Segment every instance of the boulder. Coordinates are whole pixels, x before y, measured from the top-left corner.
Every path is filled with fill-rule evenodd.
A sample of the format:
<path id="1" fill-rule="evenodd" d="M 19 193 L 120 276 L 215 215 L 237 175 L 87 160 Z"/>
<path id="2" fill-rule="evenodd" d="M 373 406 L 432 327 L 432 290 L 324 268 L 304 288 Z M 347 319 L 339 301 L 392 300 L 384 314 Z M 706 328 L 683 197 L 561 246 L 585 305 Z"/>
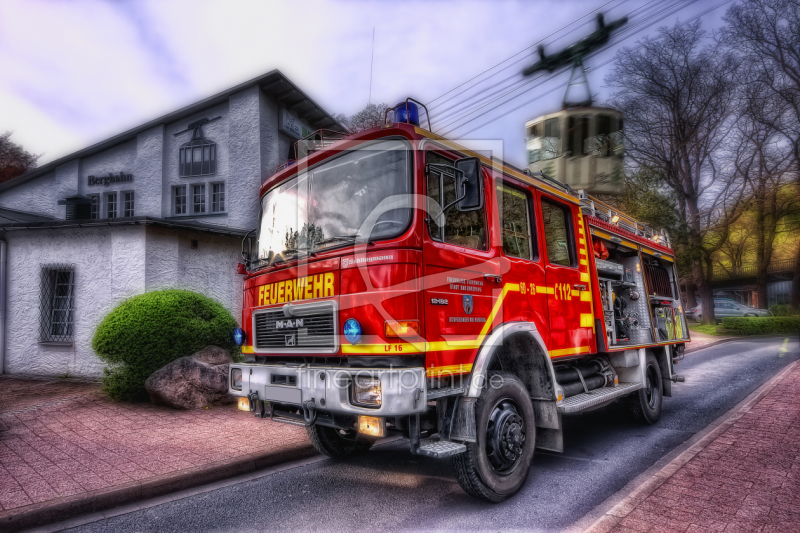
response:
<path id="1" fill-rule="evenodd" d="M 200 409 L 212 406 L 233 403 L 237 399 L 228 394 L 228 378 L 229 364 L 212 365 L 192 356 L 188 356 L 177 360 L 165 366 L 154 373 L 147 379 L 145 386 L 152 402 L 157 405 L 164 405 L 182 409 Z"/>
<path id="2" fill-rule="evenodd" d="M 188 357 L 212 365 L 226 365 L 232 363 L 233 359 L 228 351 L 218 346 L 208 346 Z"/>

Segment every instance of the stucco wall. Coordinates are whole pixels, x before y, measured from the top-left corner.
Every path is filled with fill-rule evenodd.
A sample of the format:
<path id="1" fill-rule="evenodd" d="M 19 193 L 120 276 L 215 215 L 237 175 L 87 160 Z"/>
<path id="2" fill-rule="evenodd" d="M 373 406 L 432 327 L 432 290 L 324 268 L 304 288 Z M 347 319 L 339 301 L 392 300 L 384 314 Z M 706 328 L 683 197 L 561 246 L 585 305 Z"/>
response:
<path id="1" fill-rule="evenodd" d="M 5 372 L 42 375 L 100 377 L 104 365 L 91 349 L 91 342 L 96 328 L 105 315 L 126 298 L 154 290 L 169 288 L 184 288 L 204 294 L 220 302 L 240 321 L 242 300 L 242 277 L 236 273 L 239 251 L 239 239 L 194 232 L 139 226 L 120 226 L 116 227 L 55 230 L 19 230 L 5 235 L 8 246 L 7 338 Z M 39 343 L 41 264 L 67 263 L 75 265 L 74 346 L 56 346 Z M 191 239 L 198 240 L 198 249 L 191 249 Z"/>
<path id="2" fill-rule="evenodd" d="M 53 186 L 55 179 L 55 171 L 53 171 L 0 193 L 0 207 L 38 214 L 55 218 L 60 211 L 64 211 L 66 207 L 57 205 L 58 197 L 58 190 Z"/>

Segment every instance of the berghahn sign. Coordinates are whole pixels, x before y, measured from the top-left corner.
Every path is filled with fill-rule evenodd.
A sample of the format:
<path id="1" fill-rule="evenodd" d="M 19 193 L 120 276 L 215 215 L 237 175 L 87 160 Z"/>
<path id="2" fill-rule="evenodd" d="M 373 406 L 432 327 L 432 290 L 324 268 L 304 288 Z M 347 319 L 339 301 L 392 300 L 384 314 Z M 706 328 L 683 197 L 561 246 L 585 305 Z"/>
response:
<path id="1" fill-rule="evenodd" d="M 105 176 L 98 176 L 88 175 L 88 185 L 108 185 L 114 183 L 129 182 L 133 182 L 133 175 L 120 172 L 116 174 L 110 173 Z"/>

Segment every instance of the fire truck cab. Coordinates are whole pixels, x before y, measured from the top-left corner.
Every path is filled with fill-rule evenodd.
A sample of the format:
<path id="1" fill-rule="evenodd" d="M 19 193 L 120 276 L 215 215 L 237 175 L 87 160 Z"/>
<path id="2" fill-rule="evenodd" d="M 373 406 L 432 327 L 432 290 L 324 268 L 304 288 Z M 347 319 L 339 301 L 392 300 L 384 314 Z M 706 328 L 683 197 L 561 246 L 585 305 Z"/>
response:
<path id="1" fill-rule="evenodd" d="M 297 144 L 298 160 L 282 167 L 262 185 L 260 227 L 245 241 L 242 327 L 234 333 L 246 362 L 230 366 L 230 392 L 257 417 L 306 426 L 311 441 L 322 454 L 339 458 L 365 453 L 378 438 L 399 434 L 408 439 L 411 453 L 437 458 L 451 458 L 457 479 L 466 492 L 485 501 L 501 502 L 519 491 L 527 478 L 535 449 L 563 451 L 562 417 L 618 402 L 635 419 L 647 424 L 656 423 L 673 384 L 684 380 L 673 371 L 689 338 L 678 291 L 673 255 L 667 234 L 655 233 L 603 203 L 543 175 L 537 176 L 475 153 L 421 128 L 407 109 L 384 126 L 347 136 L 321 132 Z"/>

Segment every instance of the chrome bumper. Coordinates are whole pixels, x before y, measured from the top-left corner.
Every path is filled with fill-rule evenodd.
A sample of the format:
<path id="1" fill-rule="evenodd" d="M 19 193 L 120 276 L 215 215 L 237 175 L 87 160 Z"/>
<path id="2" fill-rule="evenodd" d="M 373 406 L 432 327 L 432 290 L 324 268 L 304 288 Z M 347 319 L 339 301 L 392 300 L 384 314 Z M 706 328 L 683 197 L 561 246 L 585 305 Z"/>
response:
<path id="1" fill-rule="evenodd" d="M 257 392 L 258 399 L 301 406 L 312 400 L 315 409 L 333 412 L 382 416 L 398 416 L 424 412 L 426 408 L 426 373 L 424 367 L 384 369 L 292 366 L 235 363 L 230 365 L 230 370 L 242 369 L 242 390 L 233 389 L 229 378 L 229 391 L 230 395 L 246 397 Z M 351 385 L 354 376 L 380 378 L 382 393 L 382 401 L 379 408 L 371 408 L 353 405 L 351 401 Z"/>

